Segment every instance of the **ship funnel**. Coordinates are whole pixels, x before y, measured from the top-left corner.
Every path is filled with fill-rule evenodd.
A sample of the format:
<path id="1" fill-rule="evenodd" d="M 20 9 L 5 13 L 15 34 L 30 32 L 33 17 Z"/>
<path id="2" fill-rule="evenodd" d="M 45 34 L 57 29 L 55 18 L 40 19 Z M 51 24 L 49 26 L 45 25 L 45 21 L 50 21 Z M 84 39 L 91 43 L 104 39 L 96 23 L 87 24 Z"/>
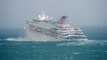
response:
<path id="1" fill-rule="evenodd" d="M 67 17 L 68 16 L 63 16 L 60 18 L 65 20 Z"/>
<path id="2" fill-rule="evenodd" d="M 67 16 L 62 16 L 58 21 L 57 23 L 60 24 L 65 24 L 66 22 L 66 20 Z"/>

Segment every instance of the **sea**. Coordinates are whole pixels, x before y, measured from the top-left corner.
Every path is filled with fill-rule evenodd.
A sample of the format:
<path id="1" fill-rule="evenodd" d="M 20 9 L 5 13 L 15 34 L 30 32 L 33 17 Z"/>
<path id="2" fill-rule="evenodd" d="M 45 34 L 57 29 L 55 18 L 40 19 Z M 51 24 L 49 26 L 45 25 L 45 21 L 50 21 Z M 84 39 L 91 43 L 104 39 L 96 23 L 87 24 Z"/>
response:
<path id="1" fill-rule="evenodd" d="M 30 41 L 30 38 L 29 41 L 23 37 L 27 36 L 26 35 L 25 31 L 23 30 L 25 29 L 18 29 L 20 28 L 12 29 L 0 29 L 0 60 L 107 60 L 107 27 L 102 27 L 96 26 L 98 27 L 91 27 L 87 26 L 85 27 L 81 27 L 81 28 L 86 36 L 87 36 L 88 40 L 84 41 L 66 41 L 68 42 L 62 41 L 58 42 L 58 41 L 51 42 L 47 41 L 43 42 L 35 41 Z"/>

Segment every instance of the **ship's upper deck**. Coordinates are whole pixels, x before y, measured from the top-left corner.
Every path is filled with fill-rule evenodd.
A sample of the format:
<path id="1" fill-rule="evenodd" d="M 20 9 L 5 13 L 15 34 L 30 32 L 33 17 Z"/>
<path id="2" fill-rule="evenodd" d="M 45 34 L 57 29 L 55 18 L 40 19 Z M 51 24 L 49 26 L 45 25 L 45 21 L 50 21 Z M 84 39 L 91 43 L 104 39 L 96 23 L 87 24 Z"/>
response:
<path id="1" fill-rule="evenodd" d="M 54 28 L 55 28 L 57 27 L 53 24 L 49 22 L 31 22 L 28 24 L 32 24 L 32 25 L 40 27 L 49 29 Z"/>

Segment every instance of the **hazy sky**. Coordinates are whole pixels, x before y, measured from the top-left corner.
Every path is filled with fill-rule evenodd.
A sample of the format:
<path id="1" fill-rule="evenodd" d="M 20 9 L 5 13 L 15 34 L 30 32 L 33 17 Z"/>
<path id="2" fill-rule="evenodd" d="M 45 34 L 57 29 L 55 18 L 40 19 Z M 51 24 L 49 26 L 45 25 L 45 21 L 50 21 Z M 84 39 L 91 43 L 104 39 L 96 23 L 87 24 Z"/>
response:
<path id="1" fill-rule="evenodd" d="M 107 26 L 107 0 L 0 0 L 0 28 L 5 27 L 23 27 L 25 26 L 25 22 L 26 20 L 30 20 L 36 17 L 38 13 L 39 14 L 42 11 L 46 11 L 47 14 L 51 16 L 55 19 L 58 20 L 62 15 L 66 15 L 68 16 L 68 20 L 72 23 L 76 25 L 85 26 Z"/>

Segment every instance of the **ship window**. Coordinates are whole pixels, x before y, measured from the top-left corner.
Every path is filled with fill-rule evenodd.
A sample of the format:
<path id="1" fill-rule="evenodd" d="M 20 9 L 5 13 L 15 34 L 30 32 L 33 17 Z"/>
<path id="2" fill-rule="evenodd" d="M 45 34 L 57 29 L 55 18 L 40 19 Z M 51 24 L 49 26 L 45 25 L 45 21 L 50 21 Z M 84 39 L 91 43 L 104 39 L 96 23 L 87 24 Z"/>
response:
<path id="1" fill-rule="evenodd" d="M 70 34 L 65 34 L 62 36 L 66 36 Z"/>
<path id="2" fill-rule="evenodd" d="M 36 31 L 39 32 L 42 30 L 39 28 L 37 28 Z"/>
<path id="3" fill-rule="evenodd" d="M 58 30 L 59 29 L 53 28 L 54 30 Z"/>

